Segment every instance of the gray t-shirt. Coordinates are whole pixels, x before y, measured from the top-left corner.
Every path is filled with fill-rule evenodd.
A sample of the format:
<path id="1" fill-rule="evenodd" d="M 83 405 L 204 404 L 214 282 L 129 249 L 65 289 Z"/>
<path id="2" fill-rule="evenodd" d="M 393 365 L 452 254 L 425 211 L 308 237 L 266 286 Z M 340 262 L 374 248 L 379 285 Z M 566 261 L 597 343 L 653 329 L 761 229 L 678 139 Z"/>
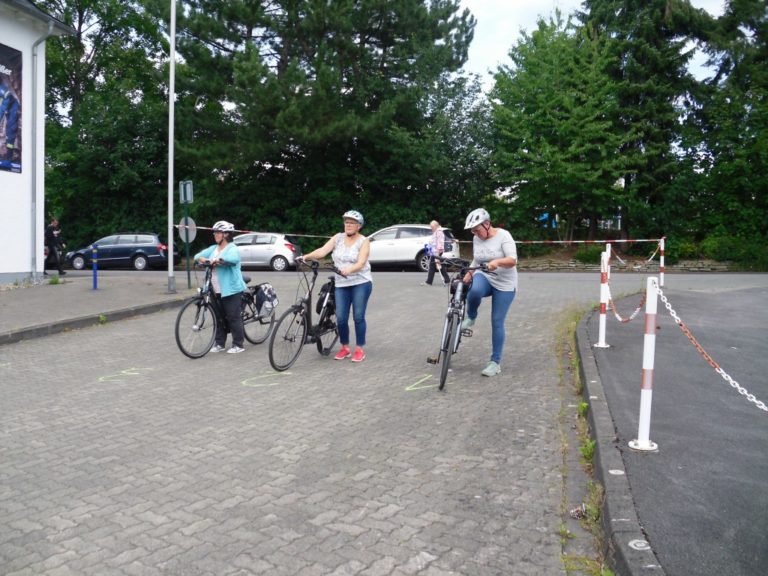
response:
<path id="1" fill-rule="evenodd" d="M 494 236 L 484 240 L 475 235 L 473 242 L 473 257 L 472 266 L 486 264 L 492 260 L 498 259 L 510 256 L 517 260 L 516 245 L 510 233 L 504 229 L 496 228 L 497 232 Z M 486 274 L 480 271 L 476 274 L 483 274 L 488 280 L 492 287 L 502 291 L 516 291 L 518 275 L 516 266 L 511 268 L 497 268 L 494 274 Z"/>

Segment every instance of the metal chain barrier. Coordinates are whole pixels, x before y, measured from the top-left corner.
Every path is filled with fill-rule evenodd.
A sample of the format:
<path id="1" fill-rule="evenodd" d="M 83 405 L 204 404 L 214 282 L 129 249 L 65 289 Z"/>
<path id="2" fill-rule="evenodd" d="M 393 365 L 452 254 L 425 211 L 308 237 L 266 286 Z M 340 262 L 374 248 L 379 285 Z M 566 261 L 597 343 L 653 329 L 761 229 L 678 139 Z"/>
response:
<path id="1" fill-rule="evenodd" d="M 634 311 L 628 318 L 624 318 L 619 314 L 614 301 L 611 296 L 610 292 L 610 288 L 608 285 L 608 302 L 613 312 L 614 316 L 619 322 L 624 323 L 628 323 L 634 319 L 635 319 L 642 309 L 646 301 L 646 295 L 647 294 L 643 293 L 641 300 L 637 307 Z"/>
<path id="2" fill-rule="evenodd" d="M 763 411 L 768 412 L 768 406 L 757 398 L 729 376 L 700 345 L 687 326 L 682 321 L 673 309 L 661 289 L 657 287 L 659 297 L 680 329 L 691 342 L 700 354 L 720 376 L 749 401 Z"/>

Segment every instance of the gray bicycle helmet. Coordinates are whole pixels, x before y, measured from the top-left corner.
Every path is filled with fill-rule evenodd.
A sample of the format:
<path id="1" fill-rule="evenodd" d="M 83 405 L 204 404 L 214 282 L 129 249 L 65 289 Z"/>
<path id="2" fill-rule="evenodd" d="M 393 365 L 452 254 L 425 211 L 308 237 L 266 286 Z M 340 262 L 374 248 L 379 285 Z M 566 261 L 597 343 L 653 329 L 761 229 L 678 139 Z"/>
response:
<path id="1" fill-rule="evenodd" d="M 226 221 L 222 220 L 218 221 L 213 225 L 212 230 L 215 231 L 230 232 L 234 232 L 235 228 L 233 224 Z"/>
<path id="2" fill-rule="evenodd" d="M 490 216 L 488 212 L 483 208 L 478 208 L 469 213 L 466 219 L 465 224 L 465 230 L 473 228 L 481 224 L 486 221 L 490 221 Z"/>
<path id="3" fill-rule="evenodd" d="M 359 212 L 355 210 L 349 210 L 343 214 L 343 219 L 349 218 L 355 220 L 359 223 L 361 227 L 364 225 L 364 219 L 363 215 Z"/>

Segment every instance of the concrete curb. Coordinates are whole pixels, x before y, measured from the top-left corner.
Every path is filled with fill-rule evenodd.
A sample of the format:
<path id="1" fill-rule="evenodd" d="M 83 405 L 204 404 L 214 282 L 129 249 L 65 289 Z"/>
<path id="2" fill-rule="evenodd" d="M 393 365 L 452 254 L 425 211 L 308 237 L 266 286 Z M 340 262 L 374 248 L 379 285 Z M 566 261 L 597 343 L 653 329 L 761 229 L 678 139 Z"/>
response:
<path id="1" fill-rule="evenodd" d="M 627 576 L 641 576 L 647 574 L 666 576 L 647 540 L 637 515 L 627 476 L 615 427 L 608 406 L 587 330 L 587 322 L 594 312 L 590 311 L 581 319 L 576 332 L 577 349 L 580 359 L 580 371 L 584 389 L 584 398 L 589 404 L 589 422 L 592 435 L 596 443 L 593 464 L 597 479 L 604 488 L 604 498 L 601 516 L 604 534 L 604 552 L 607 563 L 620 574 Z"/>
<path id="2" fill-rule="evenodd" d="M 39 337 L 46 336 L 66 331 L 84 328 L 104 323 L 156 312 L 179 306 L 189 297 L 185 296 L 180 298 L 154 303 L 135 306 L 97 314 L 91 314 L 75 318 L 52 322 L 10 331 L 0 332 L 0 345 L 8 344 Z"/>

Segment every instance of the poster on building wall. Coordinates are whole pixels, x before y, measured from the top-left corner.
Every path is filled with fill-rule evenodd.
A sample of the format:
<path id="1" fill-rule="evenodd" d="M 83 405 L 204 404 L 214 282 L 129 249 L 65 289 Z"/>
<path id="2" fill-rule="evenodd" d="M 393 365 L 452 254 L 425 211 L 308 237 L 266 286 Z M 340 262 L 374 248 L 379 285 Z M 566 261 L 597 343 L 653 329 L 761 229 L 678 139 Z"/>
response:
<path id="1" fill-rule="evenodd" d="M 0 170 L 15 172 L 21 172 L 21 124 L 22 116 L 21 112 L 22 90 L 22 52 L 0 43 Z"/>

